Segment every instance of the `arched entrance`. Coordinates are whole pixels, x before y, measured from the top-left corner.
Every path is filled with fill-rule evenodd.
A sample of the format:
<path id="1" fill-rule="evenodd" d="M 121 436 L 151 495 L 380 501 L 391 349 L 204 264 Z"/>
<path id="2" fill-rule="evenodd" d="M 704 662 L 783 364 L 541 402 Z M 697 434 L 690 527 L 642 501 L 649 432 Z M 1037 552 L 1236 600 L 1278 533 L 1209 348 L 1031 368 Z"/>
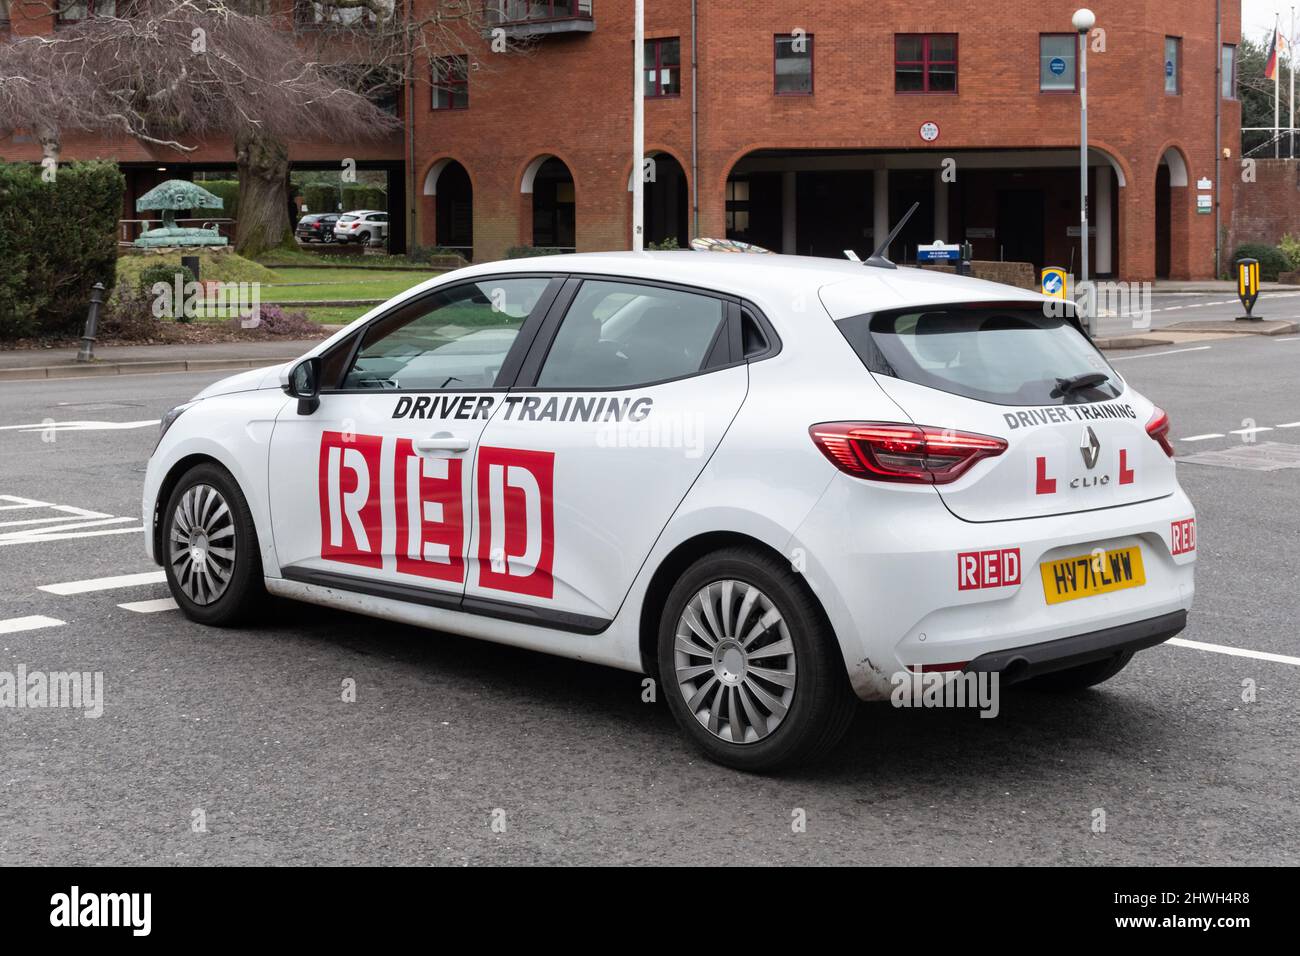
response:
<path id="1" fill-rule="evenodd" d="M 532 193 L 532 244 L 536 247 L 556 248 L 569 252 L 576 250 L 576 199 L 574 179 L 566 164 L 552 155 L 533 164 L 524 178 L 523 191 Z"/>
<path id="2" fill-rule="evenodd" d="M 452 159 L 444 159 L 435 164 L 427 173 L 423 191 L 425 195 L 434 197 L 434 229 L 433 242 L 436 246 L 457 251 L 468 261 L 473 261 L 473 188 L 468 172 L 462 164 Z"/>
<path id="3" fill-rule="evenodd" d="M 679 248 L 689 248 L 690 232 L 688 184 L 685 170 L 672 154 L 660 152 L 652 155 L 644 190 L 645 245 L 662 244 L 673 239 Z"/>
<path id="4" fill-rule="evenodd" d="M 1178 148 L 1171 147 L 1162 155 L 1156 174 L 1155 204 L 1156 278 L 1165 279 L 1186 274 L 1185 249 L 1188 223 L 1187 192 L 1189 180 L 1186 162 Z"/>

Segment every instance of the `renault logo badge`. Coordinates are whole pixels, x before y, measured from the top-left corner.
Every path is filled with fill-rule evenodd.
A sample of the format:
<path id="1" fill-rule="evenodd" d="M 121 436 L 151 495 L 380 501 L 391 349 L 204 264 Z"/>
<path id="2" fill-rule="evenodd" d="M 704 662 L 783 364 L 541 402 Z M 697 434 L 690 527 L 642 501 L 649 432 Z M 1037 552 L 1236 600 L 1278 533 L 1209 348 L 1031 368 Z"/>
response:
<path id="1" fill-rule="evenodd" d="M 1081 441 L 1080 450 L 1086 467 L 1090 470 L 1094 468 L 1099 460 L 1100 450 L 1100 443 L 1091 426 L 1085 428 Z"/>

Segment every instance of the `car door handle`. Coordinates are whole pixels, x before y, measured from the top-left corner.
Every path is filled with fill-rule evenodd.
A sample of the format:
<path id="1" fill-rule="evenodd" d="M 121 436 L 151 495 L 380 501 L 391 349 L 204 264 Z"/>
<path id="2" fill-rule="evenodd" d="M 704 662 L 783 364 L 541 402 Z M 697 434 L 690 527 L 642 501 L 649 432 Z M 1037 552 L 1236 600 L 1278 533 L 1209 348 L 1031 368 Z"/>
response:
<path id="1" fill-rule="evenodd" d="M 439 432 L 428 438 L 415 439 L 412 444 L 417 453 L 452 452 L 456 453 L 468 451 L 471 444 L 470 439 L 458 437 L 446 432 Z"/>

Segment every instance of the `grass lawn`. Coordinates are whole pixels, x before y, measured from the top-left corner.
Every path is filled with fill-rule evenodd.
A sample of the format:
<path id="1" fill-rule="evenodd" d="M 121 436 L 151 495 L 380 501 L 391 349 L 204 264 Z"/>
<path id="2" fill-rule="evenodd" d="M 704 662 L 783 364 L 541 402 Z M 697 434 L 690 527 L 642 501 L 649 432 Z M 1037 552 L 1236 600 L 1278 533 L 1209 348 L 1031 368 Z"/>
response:
<path id="1" fill-rule="evenodd" d="M 262 285 L 260 292 L 263 302 L 376 299 L 385 300 L 438 274 L 436 270 L 425 272 L 382 272 L 371 269 L 316 269 L 282 268 L 272 271 L 273 277 Z"/>

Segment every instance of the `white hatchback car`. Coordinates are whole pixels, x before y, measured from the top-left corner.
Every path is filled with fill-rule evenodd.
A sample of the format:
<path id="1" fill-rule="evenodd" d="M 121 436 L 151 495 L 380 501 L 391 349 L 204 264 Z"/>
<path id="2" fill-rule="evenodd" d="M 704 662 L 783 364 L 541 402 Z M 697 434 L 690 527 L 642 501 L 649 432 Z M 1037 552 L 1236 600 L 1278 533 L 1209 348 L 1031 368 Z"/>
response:
<path id="1" fill-rule="evenodd" d="M 333 232 L 335 240 L 341 243 L 352 241 L 365 245 L 376 239 L 381 240 L 387 237 L 388 216 L 386 212 L 371 210 L 356 210 L 342 214 L 334 224 Z"/>
<path id="2" fill-rule="evenodd" d="M 837 742 L 862 699 L 888 699 L 897 674 L 986 671 L 1055 688 L 1082 688 L 1114 676 L 1134 654 L 1181 631 L 1193 599 L 1194 510 L 1176 481 L 1167 416 L 1127 385 L 1070 318 L 1036 294 L 966 278 L 813 258 L 676 252 L 563 256 L 478 265 L 435 278 L 375 309 L 289 365 L 228 377 L 167 414 L 144 484 L 149 546 L 184 613 L 217 626 L 247 619 L 266 593 L 655 675 L 685 733 L 717 761 L 749 770 L 770 769 L 821 755 Z"/>

